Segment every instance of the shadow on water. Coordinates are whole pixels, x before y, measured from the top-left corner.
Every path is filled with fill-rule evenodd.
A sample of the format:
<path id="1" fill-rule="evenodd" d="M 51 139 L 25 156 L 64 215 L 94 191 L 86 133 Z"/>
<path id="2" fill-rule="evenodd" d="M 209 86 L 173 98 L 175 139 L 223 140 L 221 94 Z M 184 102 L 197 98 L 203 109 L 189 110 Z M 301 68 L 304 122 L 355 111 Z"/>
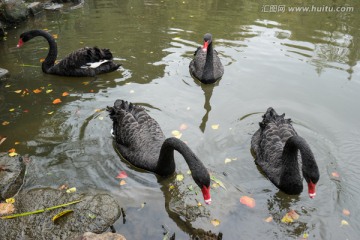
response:
<path id="1" fill-rule="evenodd" d="M 210 100 L 212 96 L 213 90 L 218 84 L 218 82 L 214 84 L 201 84 L 201 87 L 204 93 L 205 100 L 204 105 L 205 113 L 203 117 L 199 127 L 202 132 L 205 132 L 206 126 L 209 116 L 209 114 L 212 108 L 210 102 Z"/>

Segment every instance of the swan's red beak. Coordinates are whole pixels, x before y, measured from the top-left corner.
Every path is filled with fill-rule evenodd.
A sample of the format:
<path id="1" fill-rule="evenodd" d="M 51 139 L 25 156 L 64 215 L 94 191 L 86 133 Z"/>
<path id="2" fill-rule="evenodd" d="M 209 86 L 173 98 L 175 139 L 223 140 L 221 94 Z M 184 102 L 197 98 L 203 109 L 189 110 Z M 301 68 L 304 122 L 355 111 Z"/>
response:
<path id="1" fill-rule="evenodd" d="M 209 187 L 203 186 L 201 190 L 203 195 L 204 200 L 206 204 L 210 205 L 211 203 L 210 187 L 209 185 Z"/>
<path id="2" fill-rule="evenodd" d="M 23 44 L 23 40 L 20 38 L 17 45 L 17 48 L 20 48 Z"/>
<path id="3" fill-rule="evenodd" d="M 315 198 L 316 194 L 316 184 L 315 184 L 310 180 L 308 183 L 308 189 L 309 197 L 311 198 Z"/>
<path id="4" fill-rule="evenodd" d="M 202 49 L 205 53 L 206 52 L 208 47 L 209 43 L 208 41 L 204 41 L 204 44 Z"/>

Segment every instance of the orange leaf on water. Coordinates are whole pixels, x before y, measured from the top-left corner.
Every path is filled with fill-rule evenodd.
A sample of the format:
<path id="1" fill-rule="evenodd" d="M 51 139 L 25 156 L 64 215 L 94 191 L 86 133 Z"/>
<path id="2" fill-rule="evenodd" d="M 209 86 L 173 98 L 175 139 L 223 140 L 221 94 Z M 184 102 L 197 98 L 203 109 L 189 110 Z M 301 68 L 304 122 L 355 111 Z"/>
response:
<path id="1" fill-rule="evenodd" d="M 40 60 L 39 60 L 41 63 L 45 61 L 45 58 L 40 58 Z"/>
<path id="2" fill-rule="evenodd" d="M 181 131 L 185 130 L 189 127 L 184 123 L 182 124 L 181 124 L 179 128 L 180 130 Z"/>
<path id="3" fill-rule="evenodd" d="M 54 104 L 58 104 L 62 102 L 61 99 L 58 98 L 54 100 L 53 103 Z"/>
<path id="4" fill-rule="evenodd" d="M 10 153 L 16 152 L 15 148 L 12 148 L 7 151 Z"/>
<path id="5" fill-rule="evenodd" d="M 36 89 L 32 91 L 36 94 L 43 92 L 42 91 L 41 89 L 40 89 Z"/>
<path id="6" fill-rule="evenodd" d="M 265 219 L 263 220 L 268 223 L 273 221 L 273 217 L 271 216 L 270 216 Z"/>
<path id="7" fill-rule="evenodd" d="M 9 214 L 14 212 L 15 210 L 14 205 L 11 203 L 0 203 L 0 216 L 3 215 Z"/>
<path id="8" fill-rule="evenodd" d="M 256 200 L 252 198 L 247 196 L 242 196 L 240 199 L 240 203 L 241 203 L 251 208 L 254 208 L 256 204 L 255 201 Z"/>
<path id="9" fill-rule="evenodd" d="M 343 209 L 342 213 L 347 216 L 351 215 L 350 214 L 350 211 L 347 209 Z"/>
<path id="10" fill-rule="evenodd" d="M 118 178 L 124 179 L 128 177 L 127 173 L 124 171 L 120 171 L 120 173 L 118 174 L 119 175 L 115 177 Z"/>
<path id="11" fill-rule="evenodd" d="M 125 180 L 121 180 L 119 184 L 121 186 L 126 184 L 126 181 Z"/>
<path id="12" fill-rule="evenodd" d="M 8 125 L 9 124 L 11 123 L 7 121 L 3 121 L 2 124 L 4 126 Z"/>
<path id="13" fill-rule="evenodd" d="M 220 223 L 221 222 L 217 219 L 213 219 L 212 221 L 211 219 L 211 223 L 215 226 L 218 226 Z"/>
<path id="14" fill-rule="evenodd" d="M 331 173 L 332 176 L 336 178 L 339 178 L 340 176 L 338 172 L 335 171 Z"/>
<path id="15" fill-rule="evenodd" d="M 58 38 L 58 34 L 52 34 L 53 38 L 56 39 Z"/>
<path id="16" fill-rule="evenodd" d="M 63 92 L 62 95 L 64 97 L 69 95 L 69 93 L 67 92 Z"/>
<path id="17" fill-rule="evenodd" d="M 290 223 L 294 221 L 295 220 L 299 219 L 299 216 L 295 210 L 290 210 L 289 212 L 285 214 L 285 215 L 281 220 L 281 222 L 286 223 Z"/>

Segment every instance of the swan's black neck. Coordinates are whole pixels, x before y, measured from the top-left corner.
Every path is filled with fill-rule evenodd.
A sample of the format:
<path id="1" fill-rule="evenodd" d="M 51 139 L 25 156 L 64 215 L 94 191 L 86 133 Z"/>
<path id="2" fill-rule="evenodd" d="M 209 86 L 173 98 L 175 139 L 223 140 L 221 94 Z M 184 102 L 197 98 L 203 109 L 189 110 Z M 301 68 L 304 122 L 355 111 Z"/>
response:
<path id="1" fill-rule="evenodd" d="M 209 80 L 213 80 L 214 78 L 214 72 L 213 55 L 213 49 L 212 42 L 211 40 L 207 48 L 206 59 L 205 63 L 204 68 L 202 79 Z"/>
<path id="2" fill-rule="evenodd" d="M 309 146 L 303 138 L 299 136 L 291 136 L 285 144 L 282 155 L 283 167 L 281 173 L 279 185 L 281 186 L 280 188 L 285 192 L 289 194 L 297 194 L 301 192 L 303 188 L 302 182 L 302 178 L 300 174 L 298 158 L 298 150 L 300 151 L 302 162 L 302 172 L 304 177 L 307 182 L 312 181 L 313 183 L 317 183 L 319 176 L 319 171 L 312 152 Z"/>
<path id="3" fill-rule="evenodd" d="M 174 150 L 178 151 L 184 158 L 188 165 L 192 174 L 194 180 L 201 189 L 204 185 L 209 187 L 210 183 L 210 178 L 209 174 L 207 170 L 202 163 L 186 144 L 182 141 L 176 138 L 167 138 L 164 142 L 161 148 L 160 153 L 159 160 L 155 172 L 162 176 L 167 176 L 175 172 Z"/>
<path id="4" fill-rule="evenodd" d="M 40 36 L 44 37 L 47 41 L 49 44 L 49 51 L 47 56 L 42 64 L 42 68 L 43 72 L 48 73 L 50 68 L 54 66 L 57 56 L 57 45 L 52 35 L 45 31 L 41 30 L 32 30 L 22 34 L 21 37 L 22 38 L 24 42 L 28 41 L 35 37 Z"/>

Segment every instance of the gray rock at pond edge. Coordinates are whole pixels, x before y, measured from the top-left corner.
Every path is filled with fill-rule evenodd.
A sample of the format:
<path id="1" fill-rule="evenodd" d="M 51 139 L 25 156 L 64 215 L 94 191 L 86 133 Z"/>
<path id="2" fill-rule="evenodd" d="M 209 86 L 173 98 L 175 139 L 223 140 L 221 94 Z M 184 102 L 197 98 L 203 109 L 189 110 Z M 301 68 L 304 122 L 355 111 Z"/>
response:
<path id="1" fill-rule="evenodd" d="M 9 198 L 13 196 L 18 192 L 21 187 L 23 183 L 25 174 L 26 166 L 23 162 L 21 157 L 11 157 L 6 153 L 0 153 L 0 200 L 5 200 L 3 199 Z"/>
<path id="2" fill-rule="evenodd" d="M 62 204 L 81 199 L 82 201 L 78 203 L 64 207 L 36 214 L 10 219 L 0 220 L 0 239 L 74 239 L 86 232 L 99 233 L 105 232 L 121 215 L 121 208 L 113 197 L 105 193 L 100 192 L 90 193 L 66 193 L 65 191 L 49 188 L 39 188 L 26 191 L 22 191 L 16 196 L 14 205 L 15 211 L 13 214 L 38 210 Z M 55 215 L 63 211 L 69 209 L 74 211 L 59 218 L 54 223 L 52 219 Z"/>
<path id="3" fill-rule="evenodd" d="M 12 24 L 24 21 L 28 17 L 29 13 L 26 3 L 25 3 L 21 0 L 9 0 L 2 3 L 1 10 L 2 14 L 0 16 L 4 22 Z"/>
<path id="4" fill-rule="evenodd" d="M 44 10 L 43 8 L 43 4 L 39 2 L 34 2 L 30 3 L 27 7 L 28 8 L 30 13 L 34 16 L 43 11 Z"/>
<path id="5" fill-rule="evenodd" d="M 8 72 L 8 70 L 1 68 L 0 69 L 0 78 L 7 74 Z"/>
<path id="6" fill-rule="evenodd" d="M 109 232 L 101 234 L 96 234 L 89 232 L 87 232 L 82 235 L 72 239 L 70 240 L 125 240 L 127 239 L 123 236 L 119 234 L 115 233 L 111 233 Z"/>

